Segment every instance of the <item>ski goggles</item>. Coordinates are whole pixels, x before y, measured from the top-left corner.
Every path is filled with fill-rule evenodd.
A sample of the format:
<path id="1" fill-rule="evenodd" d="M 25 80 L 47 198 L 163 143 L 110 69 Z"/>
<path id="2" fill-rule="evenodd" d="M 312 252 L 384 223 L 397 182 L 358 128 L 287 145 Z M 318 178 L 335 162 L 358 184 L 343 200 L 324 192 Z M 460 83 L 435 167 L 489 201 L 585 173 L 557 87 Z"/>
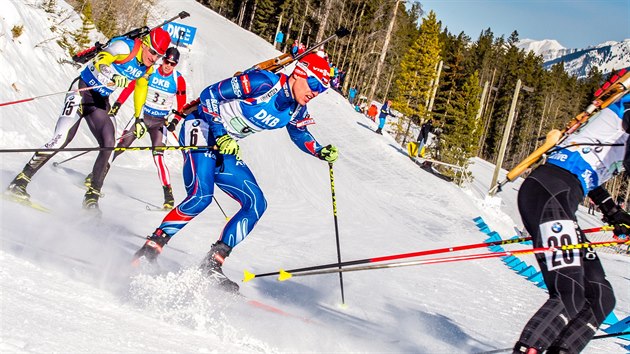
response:
<path id="1" fill-rule="evenodd" d="M 310 90 L 314 92 L 321 93 L 327 90 L 329 86 L 325 84 L 305 65 L 298 63 L 295 69 L 294 73 L 298 76 L 306 79 L 308 85 Z"/>

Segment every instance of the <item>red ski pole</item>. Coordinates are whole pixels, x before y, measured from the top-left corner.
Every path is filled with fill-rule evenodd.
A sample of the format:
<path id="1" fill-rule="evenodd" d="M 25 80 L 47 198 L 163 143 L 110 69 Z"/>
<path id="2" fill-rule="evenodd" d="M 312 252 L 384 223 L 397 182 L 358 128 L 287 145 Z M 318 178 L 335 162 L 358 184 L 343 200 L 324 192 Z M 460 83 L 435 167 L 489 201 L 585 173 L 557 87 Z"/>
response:
<path id="1" fill-rule="evenodd" d="M 114 86 L 114 83 L 110 83 L 108 84 L 100 85 L 65 91 L 58 92 L 47 94 L 42 95 L 29 98 L 13 101 L 8 102 L 0 103 L 0 107 L 32 101 L 41 98 L 56 95 L 62 94 L 66 94 L 72 92 L 80 92 L 97 88 L 107 87 L 110 86 Z"/>

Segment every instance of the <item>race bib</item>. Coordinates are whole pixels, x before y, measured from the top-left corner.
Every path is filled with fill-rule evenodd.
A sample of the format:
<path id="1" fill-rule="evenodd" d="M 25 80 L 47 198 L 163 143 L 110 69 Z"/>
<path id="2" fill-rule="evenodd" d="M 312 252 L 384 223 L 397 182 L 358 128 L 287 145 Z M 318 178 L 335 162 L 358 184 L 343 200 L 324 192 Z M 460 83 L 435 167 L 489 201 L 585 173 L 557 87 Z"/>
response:
<path id="1" fill-rule="evenodd" d="M 559 249 L 563 246 L 575 244 L 579 243 L 578 237 L 573 220 L 555 220 L 540 225 L 540 233 L 542 240 L 543 246 L 548 247 L 554 247 Z M 581 261 L 579 248 L 572 250 L 559 250 L 552 252 L 545 252 L 547 268 L 549 271 L 567 267 L 581 266 Z"/>
<path id="2" fill-rule="evenodd" d="M 205 121 L 198 119 L 192 119 L 190 120 L 185 120 L 184 125 L 184 129 L 185 133 L 184 142 L 185 146 L 208 146 L 209 126 Z"/>

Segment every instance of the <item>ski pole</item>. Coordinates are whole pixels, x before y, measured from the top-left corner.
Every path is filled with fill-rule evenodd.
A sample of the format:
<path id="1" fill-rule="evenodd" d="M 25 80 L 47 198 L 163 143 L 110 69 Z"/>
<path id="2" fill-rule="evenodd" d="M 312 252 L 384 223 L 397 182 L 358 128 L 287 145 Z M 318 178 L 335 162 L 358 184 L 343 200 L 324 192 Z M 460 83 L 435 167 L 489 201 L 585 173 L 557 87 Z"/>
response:
<path id="1" fill-rule="evenodd" d="M 85 151 L 83 152 L 66 159 L 59 162 L 53 162 L 53 167 L 57 167 L 60 165 L 84 155 L 90 152 L 91 151 Z M 133 133 L 129 132 L 126 132 L 128 133 L 124 134 L 115 141 L 117 141 L 123 139 Z"/>
<path id="2" fill-rule="evenodd" d="M 114 86 L 114 83 L 109 83 L 107 84 L 99 85 L 71 90 L 52 93 L 36 96 L 29 98 L 13 101 L 8 102 L 0 103 L 0 107 L 32 101 L 41 98 L 55 95 L 71 93 L 72 92 L 80 92 L 103 87 Z"/>
<path id="3" fill-rule="evenodd" d="M 587 229 L 583 229 L 582 232 L 587 233 L 591 233 L 603 231 L 610 231 L 614 230 L 614 227 L 609 225 L 603 225 L 605 226 L 592 228 Z"/>
<path id="4" fill-rule="evenodd" d="M 335 268 L 296 273 L 297 274 L 281 274 L 278 280 L 283 281 L 292 277 L 314 275 L 366 270 L 403 267 L 408 266 L 443 263 L 491 258 L 515 255 L 532 254 L 537 254 L 547 252 L 574 250 L 585 248 L 590 248 L 607 247 L 622 244 L 630 245 L 630 240 L 611 240 L 601 242 L 585 243 L 566 245 L 558 247 L 543 247 L 524 250 L 497 252 L 483 253 L 468 255 L 434 258 L 415 261 L 389 263 L 378 265 L 370 265 L 337 269 Z"/>
<path id="5" fill-rule="evenodd" d="M 78 154 L 66 159 L 59 162 L 53 162 L 53 167 L 57 167 L 60 165 L 77 158 L 86 154 L 90 152 L 91 151 L 85 151 Z"/>
<path id="6" fill-rule="evenodd" d="M 141 147 L 88 147 L 66 148 L 57 148 L 53 149 L 41 148 L 9 149 L 0 149 L 0 153 L 8 153 L 31 152 L 39 152 L 48 153 L 66 151 L 70 152 L 89 151 L 140 151 L 155 150 L 160 151 L 183 150 L 211 149 L 215 149 L 217 148 L 214 146 L 143 146 Z"/>
<path id="7" fill-rule="evenodd" d="M 336 242 L 337 258 L 338 264 L 341 264 L 340 244 L 339 239 L 338 221 L 337 214 L 337 210 L 335 190 L 334 183 L 333 164 L 329 162 L 328 164 L 329 168 L 330 184 L 331 187 L 332 205 L 334 220 L 335 232 L 336 238 Z M 344 290 L 342 273 L 340 271 L 339 273 L 340 287 L 341 291 L 342 305 L 345 304 Z M 341 269 L 341 266 L 338 268 Z"/>
<path id="8" fill-rule="evenodd" d="M 343 262 L 292 269 L 286 271 L 282 270 L 275 272 L 264 273 L 258 275 L 245 271 L 244 282 L 249 281 L 256 277 L 262 277 L 279 275 L 290 276 L 291 273 L 308 271 L 332 268 L 337 268 L 345 266 L 373 263 L 398 259 L 410 258 L 436 254 L 453 252 L 471 249 L 494 246 L 501 245 L 513 244 L 530 241 L 532 237 L 519 238 L 502 240 L 473 244 L 434 249 L 416 252 L 377 257 Z M 279 280 L 287 280 L 283 278 Z"/>

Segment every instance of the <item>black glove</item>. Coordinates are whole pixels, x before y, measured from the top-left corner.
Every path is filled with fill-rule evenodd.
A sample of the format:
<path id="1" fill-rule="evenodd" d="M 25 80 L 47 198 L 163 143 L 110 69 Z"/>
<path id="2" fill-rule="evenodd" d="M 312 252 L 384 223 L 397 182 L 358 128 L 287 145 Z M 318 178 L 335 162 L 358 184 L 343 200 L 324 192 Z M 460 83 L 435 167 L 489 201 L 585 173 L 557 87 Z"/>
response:
<path id="1" fill-rule="evenodd" d="M 609 193 L 603 187 L 598 187 L 590 192 L 589 195 L 598 206 L 603 215 L 602 220 L 608 224 L 614 227 L 614 233 L 617 235 L 626 235 L 630 234 L 630 214 L 629 214 L 618 206 L 613 200 Z"/>
<path id="2" fill-rule="evenodd" d="M 174 118 L 169 122 L 168 122 L 167 126 L 167 130 L 171 132 L 174 132 L 179 121 L 179 119 L 175 118 Z"/>
<path id="3" fill-rule="evenodd" d="M 119 102 L 115 102 L 111 107 L 111 108 L 108 114 L 111 116 L 116 116 L 118 112 L 119 108 L 120 110 L 121 104 Z"/>

